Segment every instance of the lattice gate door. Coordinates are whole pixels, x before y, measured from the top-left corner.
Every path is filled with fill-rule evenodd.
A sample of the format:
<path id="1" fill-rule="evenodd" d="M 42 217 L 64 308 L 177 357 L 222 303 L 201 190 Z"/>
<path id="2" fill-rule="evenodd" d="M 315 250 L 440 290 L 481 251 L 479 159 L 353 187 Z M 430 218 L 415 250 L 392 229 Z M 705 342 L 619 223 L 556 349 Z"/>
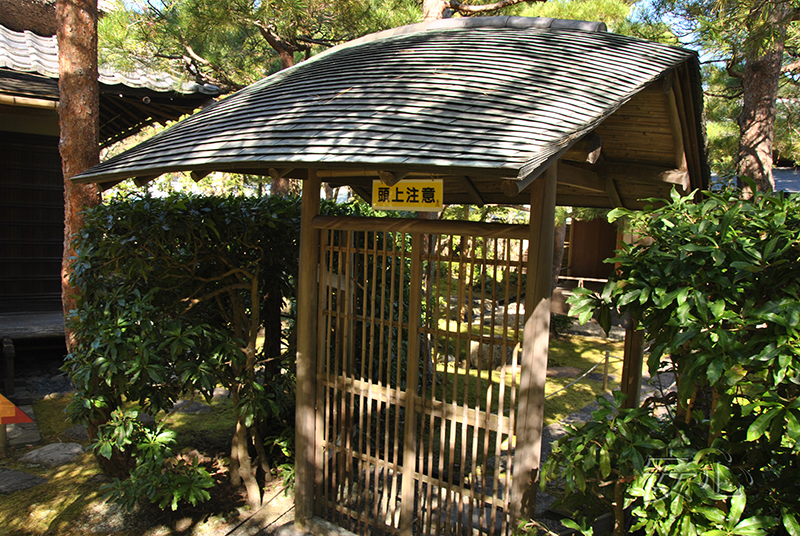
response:
<path id="1" fill-rule="evenodd" d="M 519 304 L 523 296 L 526 241 L 519 238 L 416 234 L 377 230 L 368 232 L 328 228 L 322 230 L 319 284 L 319 325 L 315 507 L 315 515 L 358 534 L 508 534 L 515 412 L 519 378 L 518 359 L 524 312 Z"/>

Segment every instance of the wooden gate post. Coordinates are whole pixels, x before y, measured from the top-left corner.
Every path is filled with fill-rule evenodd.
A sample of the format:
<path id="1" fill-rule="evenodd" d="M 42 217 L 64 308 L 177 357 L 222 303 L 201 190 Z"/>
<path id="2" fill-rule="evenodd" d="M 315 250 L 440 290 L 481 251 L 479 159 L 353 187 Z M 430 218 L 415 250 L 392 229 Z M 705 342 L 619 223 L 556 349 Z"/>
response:
<path id="1" fill-rule="evenodd" d="M 308 530 L 307 521 L 314 515 L 315 435 L 315 383 L 317 335 L 317 315 L 316 304 L 319 251 L 319 231 L 312 226 L 312 219 L 319 214 L 320 204 L 320 189 L 321 183 L 314 170 L 309 170 L 307 179 L 303 182 L 298 281 L 297 286 L 297 355 L 296 406 L 296 436 L 295 443 L 296 455 L 295 490 L 295 527 L 302 532 Z"/>
<path id="2" fill-rule="evenodd" d="M 525 320 L 519 396 L 519 411 L 516 426 L 516 443 L 514 456 L 511 505 L 514 527 L 518 519 L 530 519 L 535 515 L 536 491 L 541 452 L 541 442 L 544 407 L 544 393 L 549 345 L 550 305 L 552 293 L 552 268 L 557 178 L 557 164 L 553 163 L 531 186 L 530 231 L 528 251 L 525 308 Z"/>

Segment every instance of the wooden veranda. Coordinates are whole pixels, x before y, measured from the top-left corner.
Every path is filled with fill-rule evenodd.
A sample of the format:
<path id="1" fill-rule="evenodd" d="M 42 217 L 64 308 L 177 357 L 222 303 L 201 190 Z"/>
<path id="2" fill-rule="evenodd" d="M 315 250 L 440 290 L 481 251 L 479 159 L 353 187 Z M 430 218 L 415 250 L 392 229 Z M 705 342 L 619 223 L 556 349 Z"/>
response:
<path id="1" fill-rule="evenodd" d="M 549 332 L 554 219 L 556 205 L 640 208 L 648 197 L 666 197 L 673 187 L 686 191 L 708 185 L 699 67 L 696 55 L 686 50 L 607 33 L 603 24 L 545 19 L 495 17 L 443 21 L 395 29 L 339 46 L 224 99 L 138 146 L 74 178 L 107 186 L 132 177 L 140 184 L 168 171 L 189 170 L 196 179 L 216 170 L 302 179 L 303 191 L 298 296 L 296 526 L 317 533 L 396 534 L 511 533 L 516 519 L 532 515 L 539 464 Z M 529 204 L 530 224 L 516 225 L 391 218 L 329 218 L 320 216 L 320 184 L 348 185 L 369 202 L 374 179 L 392 186 L 412 177 L 443 179 L 445 204 Z M 628 380 L 641 369 L 640 341 L 630 338 L 626 368 Z"/>

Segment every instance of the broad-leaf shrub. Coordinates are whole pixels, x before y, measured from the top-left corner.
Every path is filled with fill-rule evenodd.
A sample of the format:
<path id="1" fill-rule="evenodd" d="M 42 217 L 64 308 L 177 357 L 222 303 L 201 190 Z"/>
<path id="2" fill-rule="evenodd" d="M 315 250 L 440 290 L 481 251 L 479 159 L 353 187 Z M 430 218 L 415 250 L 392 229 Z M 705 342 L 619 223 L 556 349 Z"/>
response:
<path id="1" fill-rule="evenodd" d="M 128 436 L 129 419 L 113 418 L 114 412 L 128 403 L 154 416 L 171 409 L 178 397 L 198 393 L 209 399 L 216 385 L 231 390 L 237 424 L 231 455 L 231 478 L 237 484 L 244 480 L 251 505 L 260 502 L 257 478 L 270 478 L 263 442 L 263 429 L 277 430 L 293 426 L 294 380 L 291 344 L 292 318 L 281 318 L 281 307 L 293 298 L 299 228 L 300 202 L 294 198 L 223 198 L 176 196 L 165 198 L 129 198 L 96 207 L 86 214 L 86 224 L 77 239 L 74 281 L 83 294 L 71 321 L 78 343 L 64 365 L 78 390 L 69 411 L 74 420 L 88 424 L 105 469 L 114 477 L 134 476 L 117 490 L 130 490 L 136 481 L 173 489 L 176 482 L 165 477 L 169 473 L 187 477 L 180 489 L 191 490 L 177 496 L 168 489 L 152 492 L 149 498 L 161 504 L 174 504 L 175 499 L 202 500 L 206 477 L 198 467 L 177 463 L 165 454 L 142 461 L 142 443 L 153 435 L 139 428 L 137 441 L 108 443 L 108 438 Z M 284 339 L 267 341 L 260 355 L 256 343 L 261 326 L 277 317 L 287 329 L 270 335 Z M 276 344 L 288 351 L 281 357 L 266 352 Z M 254 449 L 259 473 L 252 467 L 248 445 Z"/>
<path id="2" fill-rule="evenodd" d="M 677 406 L 671 410 L 666 432 L 681 440 L 653 457 L 676 460 L 655 473 L 652 462 L 628 488 L 627 504 L 646 534 L 800 534 L 800 398 L 800 196 L 758 193 L 751 199 L 744 199 L 739 191 L 697 193 L 683 197 L 675 194 L 659 207 L 638 212 L 616 209 L 608 219 L 627 218 L 634 233 L 649 240 L 624 246 L 610 262 L 619 267 L 600 295 L 581 290 L 572 300 L 572 313 L 585 321 L 596 313 L 601 321 L 610 318 L 610 311 L 629 312 L 645 331 L 650 344 L 649 368 L 652 375 L 665 366 L 677 373 Z M 708 495 L 708 489 L 690 483 L 709 478 L 718 496 Z"/>

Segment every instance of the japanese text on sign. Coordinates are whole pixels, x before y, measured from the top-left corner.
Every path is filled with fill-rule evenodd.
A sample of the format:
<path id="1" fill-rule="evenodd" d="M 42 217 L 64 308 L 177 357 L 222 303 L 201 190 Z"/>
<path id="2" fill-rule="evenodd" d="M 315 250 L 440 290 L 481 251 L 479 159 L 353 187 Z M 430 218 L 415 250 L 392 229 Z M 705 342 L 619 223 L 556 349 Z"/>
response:
<path id="1" fill-rule="evenodd" d="M 379 210 L 394 210 L 427 211 L 439 212 L 443 207 L 443 180 L 403 180 L 392 186 L 388 186 L 379 180 L 374 180 L 372 191 L 372 208 Z"/>

